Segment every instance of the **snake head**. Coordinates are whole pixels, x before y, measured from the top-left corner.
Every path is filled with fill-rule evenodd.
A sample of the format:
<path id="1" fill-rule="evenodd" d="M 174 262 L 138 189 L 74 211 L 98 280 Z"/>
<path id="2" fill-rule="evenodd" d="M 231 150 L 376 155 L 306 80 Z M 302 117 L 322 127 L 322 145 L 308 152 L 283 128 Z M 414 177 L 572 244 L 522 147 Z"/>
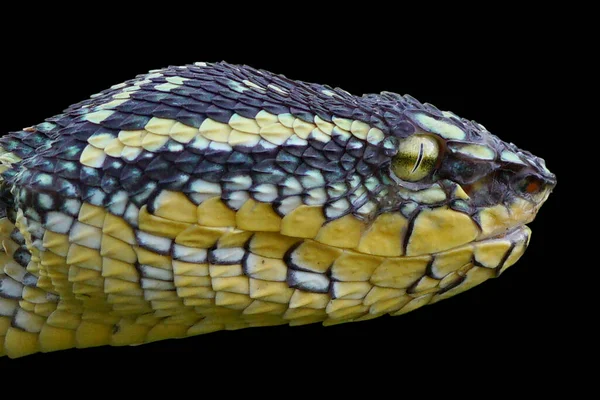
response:
<path id="1" fill-rule="evenodd" d="M 406 96 L 386 93 L 358 97 L 337 88 L 297 81 L 245 66 L 202 63 L 156 70 L 103 91 L 40 124 L 0 137 L 0 272 L 0 356 L 18 357 L 36 352 L 105 344 L 128 345 L 229 329 L 286 324 L 297 325 L 322 322 L 326 325 L 371 319 L 384 314 L 399 315 L 455 295 L 501 273 L 522 255 L 531 236 L 527 227 L 557 182 L 544 161 L 494 136 L 482 126 Z"/>
<path id="2" fill-rule="evenodd" d="M 458 117 L 453 112 L 441 111 L 429 104 L 422 105 L 408 95 L 401 98 L 404 103 L 408 100 L 413 106 L 401 105 L 403 118 L 390 129 L 394 152 L 390 162 L 389 175 L 393 181 L 387 207 L 391 209 L 398 208 L 401 212 L 408 207 L 408 215 L 413 209 L 439 215 L 424 221 L 414 220 L 413 229 L 424 230 L 417 238 L 414 232 L 405 238 L 406 254 L 425 254 L 448 249 L 462 242 L 477 241 L 509 235 L 518 236 L 520 241 L 528 241 L 530 231 L 523 225 L 532 221 L 556 184 L 556 177 L 547 169 L 544 160 L 510 143 L 506 143 L 488 131 L 483 125 Z M 426 234 L 435 232 L 436 240 L 426 241 Z M 454 212 L 463 213 L 460 218 Z"/>

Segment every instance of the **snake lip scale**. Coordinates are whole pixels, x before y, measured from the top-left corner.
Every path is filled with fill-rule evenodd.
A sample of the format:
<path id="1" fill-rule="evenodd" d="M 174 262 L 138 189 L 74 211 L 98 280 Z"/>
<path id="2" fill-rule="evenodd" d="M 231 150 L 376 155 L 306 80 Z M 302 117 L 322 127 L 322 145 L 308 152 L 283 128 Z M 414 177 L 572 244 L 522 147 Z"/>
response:
<path id="1" fill-rule="evenodd" d="M 299 81 L 248 66 L 200 62 L 150 71 L 92 96 L 35 126 L 7 134 L 0 139 L 0 347 L 0 354 L 11 358 L 72 348 L 133 345 L 227 330 L 274 325 L 335 324 L 368 320 L 385 314 L 400 315 L 451 297 L 502 273 L 523 255 L 532 233 L 528 226 L 555 187 L 556 179 L 542 159 L 490 133 L 484 126 L 405 95 L 387 92 L 355 96 L 339 88 Z"/>

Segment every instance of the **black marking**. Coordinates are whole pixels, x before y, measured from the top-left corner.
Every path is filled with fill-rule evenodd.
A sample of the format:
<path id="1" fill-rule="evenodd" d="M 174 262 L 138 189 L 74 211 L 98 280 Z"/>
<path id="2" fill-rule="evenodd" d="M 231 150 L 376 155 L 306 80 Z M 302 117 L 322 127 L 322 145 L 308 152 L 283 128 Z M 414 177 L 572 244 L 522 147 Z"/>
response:
<path id="1" fill-rule="evenodd" d="M 424 153 L 423 146 L 424 148 L 423 143 L 420 143 L 420 148 L 418 156 L 414 166 L 411 172 L 411 174 L 415 172 L 420 165 L 423 158 L 423 151 Z"/>
<path id="2" fill-rule="evenodd" d="M 433 271 L 433 266 L 435 259 L 435 257 L 431 257 L 431 258 L 426 267 L 425 272 L 425 276 L 427 276 L 434 279 L 441 279 L 437 277 L 436 277 Z"/>
<path id="3" fill-rule="evenodd" d="M 403 254 L 406 254 L 408 244 L 414 228 L 414 223 L 421 211 L 422 210 L 418 209 L 413 214 L 409 221 L 403 240 L 402 246 L 403 250 Z"/>
<path id="4" fill-rule="evenodd" d="M 495 275 L 496 277 L 500 276 L 502 268 L 512 253 L 515 247 L 516 247 L 516 243 L 512 242 L 510 247 L 503 256 L 499 264 L 495 269 Z"/>
<path id="5" fill-rule="evenodd" d="M 466 279 L 466 276 L 462 275 L 464 276 L 459 276 L 459 278 L 445 287 L 439 290 L 436 294 L 436 295 L 440 295 L 458 286 L 463 283 Z"/>

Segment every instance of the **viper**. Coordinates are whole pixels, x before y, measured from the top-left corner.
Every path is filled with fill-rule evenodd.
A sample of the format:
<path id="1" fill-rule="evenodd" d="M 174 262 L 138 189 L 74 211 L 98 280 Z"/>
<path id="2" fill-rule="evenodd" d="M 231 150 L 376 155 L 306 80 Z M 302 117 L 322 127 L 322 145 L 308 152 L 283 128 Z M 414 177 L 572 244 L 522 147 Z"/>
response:
<path id="1" fill-rule="evenodd" d="M 399 315 L 453 296 L 503 272 L 520 258 L 528 245 L 531 233 L 528 226 L 557 183 L 543 160 L 489 133 L 484 126 L 405 95 L 386 92 L 358 97 L 338 88 L 298 81 L 247 66 L 201 63 L 155 70 L 101 92 L 38 125 L 5 135 L 0 141 L 0 354 L 13 358 L 39 352 L 107 345 L 131 345 L 225 330 L 284 324 L 293 326 L 321 322 L 325 325 L 372 319 L 385 314 Z"/>

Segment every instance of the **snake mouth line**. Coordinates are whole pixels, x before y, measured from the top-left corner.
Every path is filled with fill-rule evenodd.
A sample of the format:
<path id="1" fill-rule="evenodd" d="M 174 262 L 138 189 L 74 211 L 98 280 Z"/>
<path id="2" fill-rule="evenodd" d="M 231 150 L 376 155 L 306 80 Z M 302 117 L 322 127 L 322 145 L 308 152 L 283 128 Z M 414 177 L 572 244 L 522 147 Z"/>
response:
<path id="1" fill-rule="evenodd" d="M 507 239 L 512 241 L 517 240 L 528 239 L 531 234 L 531 230 L 526 224 L 522 224 L 516 226 L 509 229 L 505 232 L 497 235 L 485 238 L 471 242 L 474 244 L 503 239 Z"/>

